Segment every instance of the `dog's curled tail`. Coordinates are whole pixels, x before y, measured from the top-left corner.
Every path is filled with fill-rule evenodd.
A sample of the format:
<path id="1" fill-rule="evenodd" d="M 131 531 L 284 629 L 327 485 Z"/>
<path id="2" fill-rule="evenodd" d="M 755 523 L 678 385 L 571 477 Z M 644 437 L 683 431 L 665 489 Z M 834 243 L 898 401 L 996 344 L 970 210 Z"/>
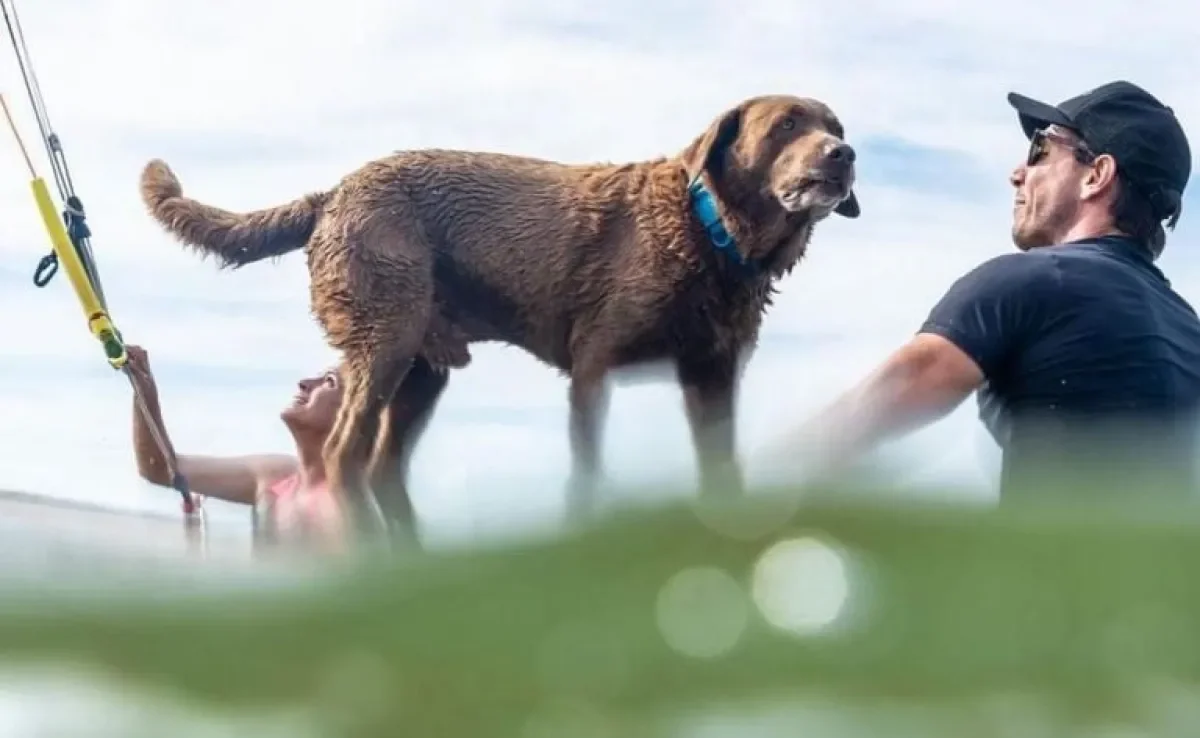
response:
<path id="1" fill-rule="evenodd" d="M 311 194 L 277 207 L 245 213 L 235 213 L 204 204 L 184 196 L 180 182 L 167 164 L 159 159 L 153 159 L 144 167 L 140 181 L 141 198 L 154 219 L 183 243 L 218 259 L 222 267 L 238 267 L 303 248 L 316 226 L 322 208 L 330 196 L 328 192 Z"/>

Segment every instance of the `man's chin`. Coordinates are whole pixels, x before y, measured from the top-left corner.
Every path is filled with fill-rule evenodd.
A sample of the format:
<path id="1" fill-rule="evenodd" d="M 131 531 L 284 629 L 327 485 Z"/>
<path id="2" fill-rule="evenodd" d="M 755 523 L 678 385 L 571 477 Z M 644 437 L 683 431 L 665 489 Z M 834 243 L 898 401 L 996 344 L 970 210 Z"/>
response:
<path id="1" fill-rule="evenodd" d="M 1013 229 L 1011 235 L 1012 241 L 1018 250 L 1025 252 L 1034 249 L 1050 245 L 1045 238 L 1041 237 L 1040 234 L 1031 233 L 1018 229 Z"/>

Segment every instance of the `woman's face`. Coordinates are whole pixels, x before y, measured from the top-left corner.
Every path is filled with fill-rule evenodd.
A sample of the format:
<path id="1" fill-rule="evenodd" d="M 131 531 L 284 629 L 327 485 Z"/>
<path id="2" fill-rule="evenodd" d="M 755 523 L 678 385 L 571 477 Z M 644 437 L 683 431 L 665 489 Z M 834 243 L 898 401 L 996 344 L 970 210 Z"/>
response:
<path id="1" fill-rule="evenodd" d="M 342 387 L 339 374 L 336 369 L 331 369 L 318 376 L 301 379 L 297 384 L 298 390 L 291 404 L 286 407 L 281 414 L 281 418 L 290 425 L 327 433 L 332 427 L 341 403 L 342 395 Z"/>

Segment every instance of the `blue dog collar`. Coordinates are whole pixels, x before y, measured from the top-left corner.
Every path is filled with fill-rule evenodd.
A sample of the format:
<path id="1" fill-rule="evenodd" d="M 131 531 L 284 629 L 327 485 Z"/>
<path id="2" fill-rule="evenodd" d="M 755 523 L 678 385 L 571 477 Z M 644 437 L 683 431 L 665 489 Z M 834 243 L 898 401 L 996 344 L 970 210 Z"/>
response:
<path id="1" fill-rule="evenodd" d="M 689 185 L 688 190 L 692 206 L 692 210 L 704 228 L 711 242 L 718 250 L 726 253 L 729 258 L 739 264 L 746 264 L 741 254 L 737 249 L 735 240 L 723 223 L 714 196 L 702 181 L 701 177 L 697 176 Z"/>

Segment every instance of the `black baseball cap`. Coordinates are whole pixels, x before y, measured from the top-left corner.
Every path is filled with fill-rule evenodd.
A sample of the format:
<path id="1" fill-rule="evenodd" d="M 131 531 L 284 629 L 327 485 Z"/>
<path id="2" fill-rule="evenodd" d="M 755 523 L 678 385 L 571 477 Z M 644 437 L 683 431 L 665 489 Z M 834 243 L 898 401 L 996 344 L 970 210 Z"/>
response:
<path id="1" fill-rule="evenodd" d="M 1007 99 L 1017 112 L 1020 123 L 1027 137 L 1032 138 L 1036 130 L 1054 123 L 1074 131 L 1095 154 L 1110 154 L 1128 181 L 1146 197 L 1159 220 L 1170 219 L 1169 227 L 1173 227 L 1179 218 L 1183 193 L 1190 176 L 1192 159 L 1188 140 L 1172 109 L 1136 84 L 1121 80 L 1108 83 L 1055 105 L 1051 105 L 1014 92 L 1008 94 Z"/>

